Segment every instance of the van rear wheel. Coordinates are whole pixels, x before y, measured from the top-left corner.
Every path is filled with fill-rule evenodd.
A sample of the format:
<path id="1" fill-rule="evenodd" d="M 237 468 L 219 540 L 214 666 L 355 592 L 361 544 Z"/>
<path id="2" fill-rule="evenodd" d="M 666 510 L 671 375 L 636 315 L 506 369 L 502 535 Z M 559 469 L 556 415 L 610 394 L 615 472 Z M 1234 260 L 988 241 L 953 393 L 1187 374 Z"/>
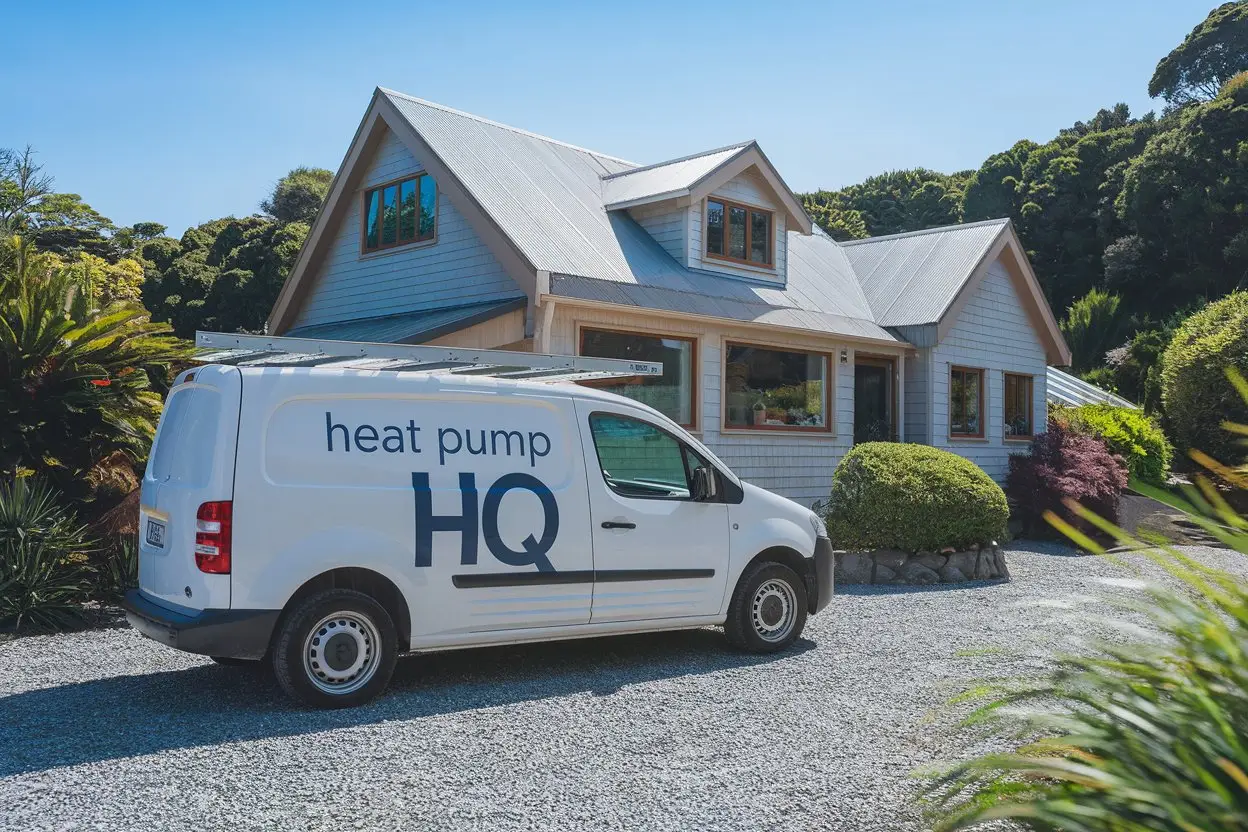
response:
<path id="1" fill-rule="evenodd" d="M 736 648 L 753 653 L 769 653 L 787 649 L 801 634 L 807 618 L 808 604 L 804 583 L 792 569 L 780 563 L 763 561 L 748 569 L 742 576 L 733 594 L 724 628 L 729 643 Z"/>
<path id="2" fill-rule="evenodd" d="M 279 631 L 272 651 L 275 674 L 279 683 L 288 695 L 305 704 L 319 708 L 341 708 L 364 704 L 379 695 L 391 680 L 397 655 L 397 633 L 391 617 L 382 605 L 368 595 L 354 590 L 336 589 L 318 593 L 303 600 L 287 615 Z"/>

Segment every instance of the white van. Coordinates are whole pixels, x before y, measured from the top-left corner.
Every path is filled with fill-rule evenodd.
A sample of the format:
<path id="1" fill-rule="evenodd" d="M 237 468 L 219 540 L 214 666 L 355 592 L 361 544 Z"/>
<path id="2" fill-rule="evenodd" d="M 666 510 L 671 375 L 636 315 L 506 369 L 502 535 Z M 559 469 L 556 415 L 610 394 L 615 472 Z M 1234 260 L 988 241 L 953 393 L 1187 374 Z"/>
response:
<path id="1" fill-rule="evenodd" d="M 819 516 L 793 502 L 742 482 L 698 440 L 658 412 L 633 400 L 579 385 L 459 373 L 274 366 L 262 350 L 258 367 L 209 364 L 182 373 L 170 391 L 142 485 L 139 542 L 139 587 L 125 597 L 129 623 L 151 639 L 225 663 L 269 660 L 286 692 L 312 706 L 339 707 L 367 702 L 385 689 L 400 653 L 721 625 L 733 646 L 758 653 L 788 647 L 832 596 L 832 551 Z"/>

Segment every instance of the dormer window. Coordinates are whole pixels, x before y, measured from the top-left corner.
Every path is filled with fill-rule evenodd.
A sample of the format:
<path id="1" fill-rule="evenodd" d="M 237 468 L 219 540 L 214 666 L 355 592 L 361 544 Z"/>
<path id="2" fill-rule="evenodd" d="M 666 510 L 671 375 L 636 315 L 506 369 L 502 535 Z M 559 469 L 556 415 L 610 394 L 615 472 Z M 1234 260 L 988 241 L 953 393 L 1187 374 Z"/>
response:
<path id="1" fill-rule="evenodd" d="M 757 266 L 771 267 L 773 263 L 772 231 L 774 219 L 773 212 L 716 198 L 707 199 L 706 222 L 706 253 L 708 257 Z"/>
<path id="2" fill-rule="evenodd" d="M 435 239 L 436 229 L 437 187 L 432 177 L 422 174 L 385 184 L 365 191 L 362 216 L 361 249 L 364 253 Z"/>

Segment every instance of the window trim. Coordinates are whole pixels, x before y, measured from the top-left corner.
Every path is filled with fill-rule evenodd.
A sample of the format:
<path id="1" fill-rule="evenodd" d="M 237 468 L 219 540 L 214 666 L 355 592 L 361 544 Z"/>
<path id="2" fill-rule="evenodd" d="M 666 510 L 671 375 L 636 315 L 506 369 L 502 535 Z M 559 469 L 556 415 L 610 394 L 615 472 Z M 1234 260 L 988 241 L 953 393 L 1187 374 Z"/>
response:
<path id="1" fill-rule="evenodd" d="M 776 222 L 774 210 L 713 195 L 703 200 L 703 254 L 705 258 L 772 271 L 776 271 Z M 740 208 L 747 211 L 745 246 L 747 257 L 743 259 L 724 254 L 716 254 L 709 251 L 709 201 L 715 201 L 724 205 L 724 245 L 727 252 L 728 227 L 727 218 L 730 207 Z M 768 262 L 762 263 L 747 258 L 751 248 L 752 226 L 749 217 L 749 212 L 768 214 L 769 219 Z"/>
<path id="2" fill-rule="evenodd" d="M 834 366 L 831 353 L 820 350 L 725 339 L 723 346 L 723 365 L 721 369 L 722 388 L 721 393 L 721 432 L 769 432 L 833 434 L 833 425 L 832 392 L 834 384 Z M 730 425 L 727 421 L 727 375 L 728 355 L 731 347 L 743 347 L 761 349 L 776 352 L 786 352 L 820 356 L 824 361 L 824 426 L 777 425 Z"/>
<path id="3" fill-rule="evenodd" d="M 1003 441 L 1030 441 L 1035 438 L 1035 413 L 1034 386 L 1035 376 L 1030 374 L 1018 373 L 1003 370 Z M 1008 396 L 1008 381 L 1011 377 L 1026 381 L 1028 419 L 1031 429 L 1028 434 L 1009 434 L 1004 432 L 1009 423 L 1007 418 Z"/>
<path id="4" fill-rule="evenodd" d="M 583 356 L 583 333 L 588 331 L 630 336 L 637 336 L 684 341 L 691 345 L 690 370 L 692 377 L 690 381 L 690 423 L 673 422 L 692 433 L 697 433 L 699 421 L 700 386 L 698 382 L 701 376 L 698 365 L 700 349 L 697 336 L 682 335 L 638 329 L 615 329 L 610 327 L 578 323 L 576 327 L 576 355 Z M 577 382 L 583 386 L 594 388 L 605 388 L 611 385 L 645 379 L 643 375 Z"/>
<path id="5" fill-rule="evenodd" d="M 646 419 L 631 414 L 608 410 L 593 410 L 588 415 L 585 423 L 589 430 L 600 474 L 606 488 L 617 496 L 626 499 L 653 500 L 695 503 L 692 494 L 692 471 L 689 458 L 690 454 L 701 456 L 679 437 L 660 425 Z M 593 428 L 593 419 L 597 416 L 607 416 L 640 423 L 668 436 L 679 445 L 686 478 L 686 487 L 689 492 L 689 497 L 681 497 L 654 495 L 642 495 L 622 493 L 614 487 L 608 479 L 603 465 Z M 726 503 L 725 478 L 715 465 L 706 459 L 706 463 L 716 476 L 718 494 L 714 500 L 700 501 L 706 503 Z"/>
<path id="6" fill-rule="evenodd" d="M 422 170 L 360 189 L 360 256 L 373 255 L 398 248 L 419 245 L 431 245 L 437 242 L 439 204 L 441 197 L 441 190 L 428 172 Z M 434 215 L 434 226 L 432 232 L 423 236 L 418 233 L 414 239 L 406 240 L 398 239 L 398 230 L 396 226 L 396 242 L 387 244 L 381 243 L 382 233 L 379 225 L 379 245 L 371 248 L 367 246 L 368 197 L 375 192 L 384 194 L 385 188 L 396 186 L 400 201 L 402 192 L 402 183 L 409 181 L 416 181 L 417 232 L 419 232 L 421 195 L 421 181 L 427 177 L 434 181 L 435 195 L 433 211 Z M 379 202 L 379 211 L 384 213 L 384 209 Z M 380 214 L 379 221 L 384 221 Z M 401 217 L 397 220 L 401 223 Z"/>
<path id="7" fill-rule="evenodd" d="M 948 434 L 950 439 L 985 439 L 985 430 L 986 414 L 989 409 L 985 396 L 985 384 L 986 372 L 984 368 L 951 364 L 949 368 L 948 386 Z M 979 390 L 978 400 L 980 408 L 978 421 L 979 429 L 978 433 L 962 433 L 953 431 L 953 413 L 952 402 L 953 378 L 954 372 L 977 372 L 979 380 L 978 386 Z"/>

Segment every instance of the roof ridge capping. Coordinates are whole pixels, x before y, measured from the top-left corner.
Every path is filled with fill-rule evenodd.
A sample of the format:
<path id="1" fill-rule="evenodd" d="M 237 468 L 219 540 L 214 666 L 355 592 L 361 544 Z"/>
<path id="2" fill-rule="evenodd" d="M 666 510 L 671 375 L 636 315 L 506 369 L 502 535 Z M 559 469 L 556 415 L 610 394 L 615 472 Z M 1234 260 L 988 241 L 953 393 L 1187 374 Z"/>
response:
<path id="1" fill-rule="evenodd" d="M 637 163 L 614 156 L 546 136 L 489 119 L 464 111 L 384 87 L 378 86 L 376 91 L 388 96 L 396 97 L 495 127 L 588 154 L 631 166 L 633 169 L 637 169 Z"/>
<path id="2" fill-rule="evenodd" d="M 929 234 L 947 232 L 993 225 L 1005 226 L 1011 223 L 1010 218 L 996 218 L 967 223 L 957 223 L 912 231 L 839 242 L 840 246 L 852 246 L 862 244 L 913 237 Z"/>
<path id="3" fill-rule="evenodd" d="M 730 150 L 744 149 L 752 145 L 757 145 L 757 141 L 752 139 L 679 157 L 604 175 L 600 177 L 604 181 L 650 170 L 695 159 Z"/>

